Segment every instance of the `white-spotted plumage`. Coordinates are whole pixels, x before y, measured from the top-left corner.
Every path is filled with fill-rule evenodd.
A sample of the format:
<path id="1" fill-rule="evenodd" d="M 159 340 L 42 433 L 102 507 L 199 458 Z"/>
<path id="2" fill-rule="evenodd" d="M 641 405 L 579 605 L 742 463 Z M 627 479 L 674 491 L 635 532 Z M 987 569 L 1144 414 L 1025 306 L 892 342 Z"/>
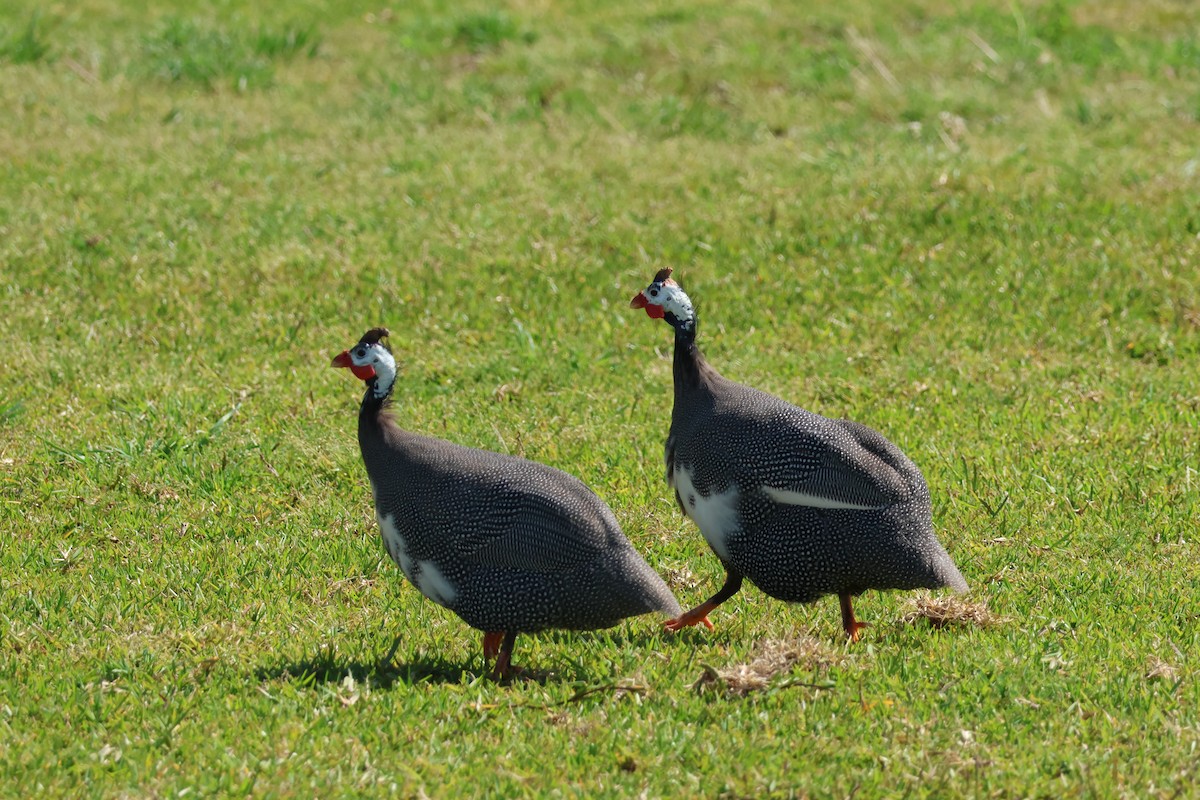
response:
<path id="1" fill-rule="evenodd" d="M 706 621 L 706 614 L 737 591 L 744 576 L 775 598 L 806 603 L 833 592 L 841 597 L 844 628 L 855 638 L 861 625 L 854 619 L 850 598 L 868 589 L 938 588 L 966 591 L 967 584 L 933 533 L 929 490 L 920 471 L 896 446 L 865 425 L 816 415 L 773 396 L 723 378 L 705 360 L 696 345 L 696 316 L 691 302 L 665 269 L 630 304 L 666 321 L 675 329 L 674 404 L 666 451 L 667 472 L 682 508 L 693 519 L 726 566 L 727 584 L 711 599 L 669 624 L 673 629 Z"/>
<path id="2" fill-rule="evenodd" d="M 805 492 L 764 486 L 760 490 L 774 501 L 784 505 L 792 505 L 823 509 L 855 510 L 860 511 L 879 510 L 886 507 L 882 505 L 876 506 L 848 502 L 834 499 L 809 492 Z"/>
<path id="3" fill-rule="evenodd" d="M 415 564 L 408 552 L 404 538 L 399 531 L 393 520 L 393 515 L 381 513 L 377 508 L 376 513 L 377 519 L 386 550 L 408 580 L 415 585 L 417 585 Z"/>
<path id="4" fill-rule="evenodd" d="M 497 673 L 506 674 L 515 634 L 552 628 L 591 629 L 611 627 L 624 618 L 654 611 L 676 616 L 681 609 L 666 585 L 628 543 L 610 509 L 577 478 L 541 464 L 414 434 L 400 428 L 386 408 L 395 378 L 395 361 L 381 341 L 387 330 L 373 328 L 351 349 L 334 358 L 333 365 L 349 367 L 368 383 L 359 414 L 358 438 L 385 547 L 406 577 L 427 598 L 453 611 L 471 626 L 485 632 L 485 651 L 498 650 Z"/>
<path id="5" fill-rule="evenodd" d="M 405 576 L 425 597 L 445 607 L 451 607 L 457 595 L 457 589 L 445 578 L 433 560 L 414 560 L 410 553 L 406 542 L 395 523 L 392 514 L 384 514 L 377 509 L 376 515 L 386 550 Z"/>

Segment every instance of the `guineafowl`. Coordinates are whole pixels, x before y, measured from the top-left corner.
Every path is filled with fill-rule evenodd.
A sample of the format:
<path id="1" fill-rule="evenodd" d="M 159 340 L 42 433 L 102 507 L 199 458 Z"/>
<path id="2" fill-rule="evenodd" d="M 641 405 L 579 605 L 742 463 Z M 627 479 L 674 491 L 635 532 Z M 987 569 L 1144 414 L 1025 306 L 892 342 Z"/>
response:
<path id="1" fill-rule="evenodd" d="M 385 546 L 408 580 L 428 599 L 453 611 L 469 625 L 483 632 L 485 659 L 496 658 L 495 674 L 508 677 L 516 634 L 554 628 L 583 630 L 612 627 L 624 618 L 657 611 L 675 618 L 682 610 L 667 586 L 630 545 L 610 509 L 577 478 L 539 463 L 459 445 L 402 430 L 389 408 L 397 373 L 396 362 L 384 340 L 388 330 L 376 327 L 332 360 L 333 367 L 346 367 L 367 385 L 359 413 L 358 437 Z"/>
<path id="2" fill-rule="evenodd" d="M 844 630 L 853 642 L 866 624 L 855 619 L 851 598 L 869 589 L 949 588 L 966 592 L 967 584 L 933 532 L 929 489 L 919 469 L 897 447 L 874 430 L 853 421 L 824 418 L 771 395 L 724 378 L 707 363 L 696 344 L 696 314 L 689 298 L 664 268 L 629 304 L 674 327 L 674 407 L 665 449 L 667 477 L 681 511 L 695 522 L 728 575 L 721 589 L 707 601 L 666 624 L 671 631 L 698 624 L 712 627 L 707 614 L 738 591 L 745 577 L 770 596 L 789 602 L 812 602 L 827 594 L 839 595 Z"/>

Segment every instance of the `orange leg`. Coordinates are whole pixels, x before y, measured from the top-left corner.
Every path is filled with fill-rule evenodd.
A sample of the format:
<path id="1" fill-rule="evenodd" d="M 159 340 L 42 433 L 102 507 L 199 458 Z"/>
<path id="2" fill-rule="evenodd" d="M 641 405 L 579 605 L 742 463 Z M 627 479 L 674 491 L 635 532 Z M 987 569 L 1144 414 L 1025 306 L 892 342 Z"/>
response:
<path id="1" fill-rule="evenodd" d="M 868 627 L 868 623 L 860 622 L 856 620 L 852 606 L 851 594 L 843 593 L 839 595 L 841 610 L 843 627 L 851 642 L 857 642 L 860 637 L 860 631 L 864 628 Z"/>
<path id="2" fill-rule="evenodd" d="M 483 652 L 485 660 L 490 660 L 496 657 L 499 653 L 501 644 L 505 633 L 502 631 L 498 632 L 485 632 L 483 640 Z"/>
<path id="3" fill-rule="evenodd" d="M 522 671 L 511 664 L 512 651 L 517 633 L 515 630 L 504 632 L 493 674 L 497 680 L 507 679 L 515 672 Z"/>
<path id="4" fill-rule="evenodd" d="M 666 629 L 673 632 L 678 631 L 684 628 L 702 624 L 710 630 L 714 628 L 713 624 L 708 620 L 707 615 L 723 602 L 733 596 L 740 588 L 743 578 L 740 574 L 735 573 L 727 568 L 727 578 L 721 589 L 709 599 L 700 605 L 686 612 L 679 617 L 663 624 Z"/>
<path id="5" fill-rule="evenodd" d="M 711 631 L 715 628 L 707 616 L 716 606 L 710 602 L 706 602 L 686 612 L 679 617 L 665 622 L 664 626 L 668 631 L 677 632 L 684 628 L 702 624 Z"/>

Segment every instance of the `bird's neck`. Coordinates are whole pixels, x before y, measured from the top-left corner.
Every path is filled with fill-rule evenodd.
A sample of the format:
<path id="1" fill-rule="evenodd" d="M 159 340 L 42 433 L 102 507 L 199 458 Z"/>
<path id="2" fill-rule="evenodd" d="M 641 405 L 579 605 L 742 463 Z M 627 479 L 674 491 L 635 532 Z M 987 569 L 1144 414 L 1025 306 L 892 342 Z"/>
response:
<path id="1" fill-rule="evenodd" d="M 694 322 L 687 327 L 679 326 L 675 327 L 675 342 L 673 368 L 676 407 L 678 407 L 683 396 L 704 388 L 717 374 L 707 362 L 696 344 L 696 330 Z"/>
<path id="2" fill-rule="evenodd" d="M 368 391 L 383 404 L 391 396 L 397 376 L 396 364 L 390 353 L 385 351 L 380 356 L 373 365 L 376 374 L 374 379 L 368 383 Z"/>
<path id="3" fill-rule="evenodd" d="M 385 420 L 385 409 L 389 406 L 397 375 L 395 362 L 389 353 L 385 352 L 374 364 L 375 376 L 366 381 L 366 389 L 360 409 L 360 433 L 364 432 L 364 425 L 380 426 Z"/>
<path id="4" fill-rule="evenodd" d="M 377 394 L 376 380 L 367 381 L 366 390 L 360 407 L 359 422 L 359 431 L 360 441 L 380 435 L 383 427 L 391 422 L 390 415 L 386 413 L 390 405 L 391 392 L 383 395 Z"/>

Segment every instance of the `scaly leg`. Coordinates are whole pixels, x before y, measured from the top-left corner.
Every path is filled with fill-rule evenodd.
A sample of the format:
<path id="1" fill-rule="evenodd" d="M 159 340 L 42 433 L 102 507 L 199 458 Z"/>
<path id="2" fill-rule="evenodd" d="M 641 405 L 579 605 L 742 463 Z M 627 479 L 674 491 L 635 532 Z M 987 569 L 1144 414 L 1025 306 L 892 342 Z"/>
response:
<path id="1" fill-rule="evenodd" d="M 859 633 L 863 628 L 868 627 L 868 623 L 860 622 L 856 620 L 852 606 L 851 594 L 843 593 L 839 595 L 841 610 L 843 627 L 851 642 L 857 642 L 860 637 Z"/>
<path id="2" fill-rule="evenodd" d="M 514 629 L 503 633 L 503 639 L 500 645 L 497 659 L 493 675 L 496 679 L 508 679 L 514 671 L 519 671 L 519 668 L 514 667 L 511 663 L 511 658 L 517 632 Z"/>
<path id="3" fill-rule="evenodd" d="M 483 653 L 485 660 L 489 661 L 497 657 L 505 633 L 502 631 L 498 632 L 485 632 L 483 638 Z"/>
<path id="4" fill-rule="evenodd" d="M 724 584 L 718 592 L 702 604 L 682 614 L 679 618 L 667 621 L 664 625 L 667 630 L 674 632 L 684 628 L 701 624 L 711 630 L 715 627 L 708 619 L 707 615 L 718 606 L 739 591 L 744 577 L 734 572 L 727 567 L 727 576 Z"/>

